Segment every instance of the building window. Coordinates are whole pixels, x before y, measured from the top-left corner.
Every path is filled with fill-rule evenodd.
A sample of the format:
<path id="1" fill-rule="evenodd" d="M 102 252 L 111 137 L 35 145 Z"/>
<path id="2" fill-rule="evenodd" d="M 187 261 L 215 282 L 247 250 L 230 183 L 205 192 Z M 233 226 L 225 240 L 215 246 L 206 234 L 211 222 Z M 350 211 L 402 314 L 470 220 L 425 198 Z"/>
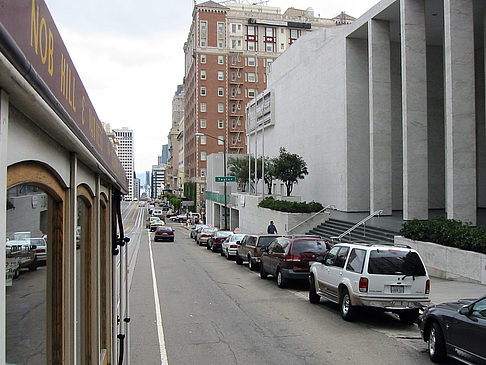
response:
<path id="1" fill-rule="evenodd" d="M 222 87 L 218 87 L 218 96 L 223 97 L 224 95 L 224 88 Z"/>
<path id="2" fill-rule="evenodd" d="M 206 168 L 201 168 L 201 177 L 206 177 Z"/>
<path id="3" fill-rule="evenodd" d="M 280 45 L 280 49 L 283 50 L 284 50 L 285 46 L 284 43 L 281 43 Z"/>
<path id="4" fill-rule="evenodd" d="M 223 48 L 224 46 L 224 40 L 222 39 L 218 39 L 218 48 Z"/>
<path id="5" fill-rule="evenodd" d="M 203 32 L 207 30 L 207 21 L 200 21 L 200 26 L 201 32 Z"/>
<path id="6" fill-rule="evenodd" d="M 296 29 L 291 29 L 290 32 L 289 45 L 293 44 L 299 37 L 300 35 L 300 31 Z"/>
<path id="7" fill-rule="evenodd" d="M 205 38 L 201 38 L 200 45 L 202 47 L 206 47 L 207 45 L 207 39 Z"/>
<path id="8" fill-rule="evenodd" d="M 275 36 L 275 28 L 271 27 L 266 27 L 265 30 L 265 36 L 264 40 L 265 46 L 265 51 L 268 52 L 274 52 L 275 50 L 276 37 Z"/>
<path id="9" fill-rule="evenodd" d="M 232 119 L 232 129 L 235 129 L 237 125 L 236 119 Z"/>
<path id="10" fill-rule="evenodd" d="M 224 56 L 220 55 L 218 55 L 218 64 L 224 64 Z"/>
<path id="11" fill-rule="evenodd" d="M 218 113 L 223 113 L 224 111 L 224 104 L 222 103 L 218 103 Z"/>
<path id="12" fill-rule="evenodd" d="M 200 122 L 200 128 L 205 129 L 206 127 L 206 119 L 201 119 Z"/>
<path id="13" fill-rule="evenodd" d="M 206 80 L 206 70 L 201 70 L 201 74 L 200 77 L 202 80 Z"/>
<path id="14" fill-rule="evenodd" d="M 224 127 L 224 120 L 222 119 L 218 119 L 218 127 L 219 129 L 223 129 Z"/>
<path id="15" fill-rule="evenodd" d="M 206 161 L 206 153 L 205 151 L 201 151 L 201 156 L 200 154 L 201 158 L 200 157 L 201 161 Z"/>
<path id="16" fill-rule="evenodd" d="M 222 71 L 218 71 L 218 80 L 224 80 L 224 72 Z"/>
<path id="17" fill-rule="evenodd" d="M 202 145 L 206 145 L 206 135 L 202 135 L 204 136 L 200 136 L 200 144 Z"/>
<path id="18" fill-rule="evenodd" d="M 235 145 L 237 140 L 237 138 L 234 134 L 232 137 L 232 144 Z"/>
<path id="19" fill-rule="evenodd" d="M 236 104 L 232 104 L 232 113 L 236 113 L 237 109 L 237 105 Z"/>
<path id="20" fill-rule="evenodd" d="M 224 136 L 218 136 L 218 145 L 224 145 Z"/>
<path id="21" fill-rule="evenodd" d="M 206 55 L 202 54 L 200 56 L 200 60 L 201 64 L 206 64 Z"/>
<path id="22" fill-rule="evenodd" d="M 247 89 L 247 97 L 252 98 L 254 98 L 256 95 L 256 89 Z"/>
<path id="23" fill-rule="evenodd" d="M 202 112 L 206 112 L 206 103 L 204 102 L 203 101 L 200 105 L 200 111 Z"/>
<path id="24" fill-rule="evenodd" d="M 217 31 L 220 33 L 224 32 L 224 23 L 220 22 L 218 22 L 217 25 Z"/>
<path id="25" fill-rule="evenodd" d="M 204 86 L 203 85 L 200 89 L 200 95 L 202 96 L 206 96 L 206 87 Z"/>
<path id="26" fill-rule="evenodd" d="M 233 71 L 231 74 L 231 77 L 232 81 L 236 81 L 237 76 L 236 72 Z"/>
<path id="27" fill-rule="evenodd" d="M 257 27 L 253 26 L 248 26 L 247 29 L 246 42 L 247 40 L 247 49 L 251 51 L 257 51 Z"/>
<path id="28" fill-rule="evenodd" d="M 250 73 L 246 73 L 246 76 L 247 82 L 256 82 L 256 77 L 255 73 L 251 72 Z"/>
<path id="29" fill-rule="evenodd" d="M 255 57 L 248 57 L 246 58 L 247 62 L 247 66 L 254 66 L 256 65 L 256 61 Z"/>

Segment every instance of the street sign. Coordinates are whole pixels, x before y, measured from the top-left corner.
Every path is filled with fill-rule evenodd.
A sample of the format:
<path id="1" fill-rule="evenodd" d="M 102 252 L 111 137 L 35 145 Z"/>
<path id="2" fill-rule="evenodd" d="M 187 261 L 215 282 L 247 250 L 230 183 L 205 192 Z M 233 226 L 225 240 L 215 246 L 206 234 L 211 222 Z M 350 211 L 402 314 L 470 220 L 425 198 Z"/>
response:
<path id="1" fill-rule="evenodd" d="M 236 182 L 236 176 L 224 176 L 222 177 L 215 177 L 215 182 Z"/>
<path id="2" fill-rule="evenodd" d="M 181 204 L 182 202 L 182 206 L 194 206 L 194 201 L 190 200 L 188 201 L 182 201 Z"/>

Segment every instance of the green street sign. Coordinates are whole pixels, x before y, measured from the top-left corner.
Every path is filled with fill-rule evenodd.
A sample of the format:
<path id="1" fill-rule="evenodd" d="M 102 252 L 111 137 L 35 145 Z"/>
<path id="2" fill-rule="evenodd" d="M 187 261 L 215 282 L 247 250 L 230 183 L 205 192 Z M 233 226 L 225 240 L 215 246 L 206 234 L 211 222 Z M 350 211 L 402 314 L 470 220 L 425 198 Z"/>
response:
<path id="1" fill-rule="evenodd" d="M 215 177 L 215 182 L 236 182 L 236 176 L 224 176 L 222 177 Z"/>

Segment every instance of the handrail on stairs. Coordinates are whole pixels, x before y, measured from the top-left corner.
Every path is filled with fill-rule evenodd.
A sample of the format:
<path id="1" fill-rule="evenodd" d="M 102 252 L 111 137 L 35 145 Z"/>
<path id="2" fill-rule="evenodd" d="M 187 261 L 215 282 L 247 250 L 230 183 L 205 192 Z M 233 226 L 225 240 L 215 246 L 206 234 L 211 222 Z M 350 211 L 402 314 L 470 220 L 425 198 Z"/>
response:
<path id="1" fill-rule="evenodd" d="M 318 212 L 309 217 L 287 231 L 288 234 L 296 228 L 305 223 L 319 214 L 323 212 L 328 209 L 331 209 L 336 210 L 335 205 L 332 204 L 328 205 Z"/>
<path id="2" fill-rule="evenodd" d="M 373 212 L 368 216 L 357 223 L 352 227 L 347 230 L 338 236 L 334 236 L 330 237 L 332 241 L 337 240 L 341 241 L 341 239 L 345 236 L 349 234 L 361 225 L 365 225 L 366 222 L 377 215 L 381 215 L 383 212 L 383 210 L 375 210 L 377 211 Z"/>

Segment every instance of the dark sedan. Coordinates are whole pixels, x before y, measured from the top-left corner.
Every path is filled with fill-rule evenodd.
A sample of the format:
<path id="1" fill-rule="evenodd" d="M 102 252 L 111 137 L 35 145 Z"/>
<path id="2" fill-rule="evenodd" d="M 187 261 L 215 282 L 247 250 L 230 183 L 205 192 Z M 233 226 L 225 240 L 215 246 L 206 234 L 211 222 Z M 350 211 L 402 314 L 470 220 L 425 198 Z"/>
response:
<path id="1" fill-rule="evenodd" d="M 445 361 L 448 356 L 465 363 L 486 364 L 486 297 L 476 300 L 459 300 L 458 302 L 444 303 L 427 307 L 419 319 L 419 325 L 422 336 L 428 345 L 428 351 L 430 359 L 434 362 L 440 363 Z"/>
<path id="2" fill-rule="evenodd" d="M 154 241 L 159 241 L 159 240 L 163 241 L 166 240 L 174 242 L 175 235 L 174 231 L 171 227 L 167 226 L 160 226 L 156 228 L 154 237 Z"/>

